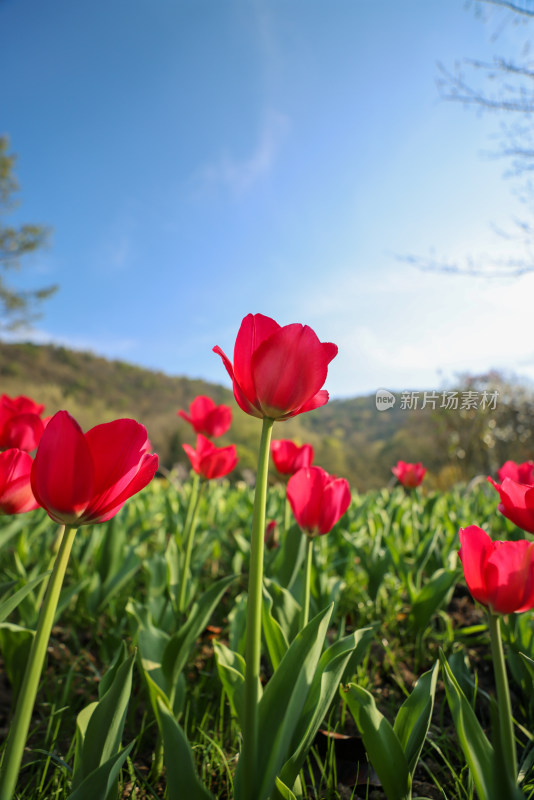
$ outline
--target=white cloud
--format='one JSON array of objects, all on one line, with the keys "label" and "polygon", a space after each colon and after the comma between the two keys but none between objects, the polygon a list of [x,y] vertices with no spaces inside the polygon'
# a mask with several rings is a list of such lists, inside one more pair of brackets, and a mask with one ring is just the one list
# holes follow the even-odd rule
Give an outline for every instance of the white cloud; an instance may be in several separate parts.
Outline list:
[{"label": "white cloud", "polygon": [[301,296],[294,320],[309,323],[323,340],[335,341],[340,352],[330,366],[328,386],[334,396],[350,396],[371,392],[381,387],[399,390],[406,388],[435,389],[462,372],[480,373],[492,368],[534,379],[534,345],[532,335],[532,299],[534,295],[534,273],[520,278],[496,281],[422,273],[406,268],[401,271],[378,270],[374,275],[345,277],[341,280],[332,271],[327,278],[337,291],[329,293],[327,286],[315,285],[310,294]]},{"label": "white cloud", "polygon": [[264,113],[261,127],[257,138],[257,142],[252,152],[244,158],[240,159],[226,152],[215,162],[204,166],[198,172],[194,180],[195,188],[202,193],[220,186],[227,188],[233,193],[239,195],[245,193],[259,180],[268,174],[274,166],[289,127],[289,121],[286,116],[274,110],[269,110]]}]

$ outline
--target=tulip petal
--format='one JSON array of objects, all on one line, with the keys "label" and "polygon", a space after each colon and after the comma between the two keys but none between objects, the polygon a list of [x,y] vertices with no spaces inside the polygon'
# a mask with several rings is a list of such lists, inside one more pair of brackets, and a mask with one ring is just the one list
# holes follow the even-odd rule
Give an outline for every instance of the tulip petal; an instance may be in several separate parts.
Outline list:
[{"label": "tulip petal", "polygon": [[44,429],[43,423],[40,417],[35,414],[29,413],[22,413],[14,416],[7,420],[1,432],[0,439],[0,446],[2,449],[13,448],[17,448],[28,452],[36,449],[38,445]]},{"label": "tulip petal", "polygon": [[232,445],[220,448],[200,433],[197,437],[197,443],[196,450],[189,445],[184,444],[183,447],[191,462],[193,470],[208,480],[219,478],[226,475],[234,469],[238,462],[236,446]]},{"label": "tulip petal", "polygon": [[532,571],[532,554],[534,545],[524,540],[519,541],[494,542],[494,552],[488,558],[485,570],[486,589],[490,607],[494,613],[506,614],[516,612],[525,604],[527,584]]},{"label": "tulip petal", "polygon": [[56,522],[66,524],[76,524],[93,496],[94,482],[94,473],[91,455],[84,435],[79,425],[67,411],[58,411],[48,423],[41,438],[32,468],[31,479],[32,490],[36,500]]},{"label": "tulip petal", "polygon": [[[121,419],[95,426],[84,435],[91,454],[94,470],[94,491],[93,496],[84,516],[88,519],[100,518],[102,513],[106,513],[109,508],[116,508],[117,500],[131,484],[139,471],[142,460],[149,446],[147,431],[142,425],[131,419]],[[121,505],[135,492],[128,491]]]},{"label": "tulip petal", "polygon": [[85,513],[84,518],[84,523],[95,522],[105,522],[112,518],[122,507],[128,499],[139,492],[147,486],[153,478],[157,470],[159,461],[157,454],[144,453],[141,458],[138,466],[138,470],[128,485],[124,487],[120,494],[110,493],[105,506],[101,502],[97,506],[88,508]]},{"label": "tulip petal", "polygon": [[0,511],[5,514],[14,514],[23,513],[40,507],[32,493],[30,480],[32,465],[32,457],[26,452],[14,448],[0,453]]},{"label": "tulip petal", "polygon": [[459,535],[461,546],[459,553],[463,568],[465,579],[470,592],[474,598],[483,604],[488,606],[488,594],[486,586],[485,571],[486,564],[494,549],[492,540],[486,532],[477,526],[472,525],[460,530]]},{"label": "tulip petal", "polygon": [[299,409],[319,392],[326,379],[331,348],[324,349],[316,334],[310,327],[295,323],[281,328],[274,333],[254,351],[250,365],[253,384],[264,415],[276,419]]},{"label": "tulip petal", "polygon": [[214,352],[221,356],[226,369],[233,382],[233,388],[234,396],[238,405],[244,412],[256,417],[260,418],[263,416],[260,410],[257,408],[250,402],[241,389],[235,378],[232,364],[226,355],[219,346],[213,347],[213,352]]},{"label": "tulip petal", "polygon": [[519,527],[528,532],[534,533],[534,487],[524,484],[519,483],[509,478],[504,479],[502,485],[497,484],[490,476],[488,480],[499,493],[501,500],[498,509],[502,514]]},{"label": "tulip petal", "polygon": [[298,446],[292,440],[273,440],[271,443],[271,453],[276,470],[281,474],[293,474],[296,470],[292,469],[299,450]]},{"label": "tulip petal", "polygon": [[289,480],[287,486],[287,498],[299,527],[306,532],[312,535],[317,534],[323,500],[323,490],[329,478],[329,474],[319,467],[310,467],[297,471]]},{"label": "tulip petal", "polygon": [[310,399],[297,409],[292,412],[281,417],[279,419],[283,420],[315,409],[323,406],[327,404],[329,400],[329,392],[323,389],[318,392]]},{"label": "tulip petal", "polygon": [[251,405],[258,409],[260,408],[253,373],[252,363],[255,352],[281,329],[278,323],[274,320],[261,314],[249,314],[243,319],[237,335],[234,350],[234,360],[233,369],[235,380],[243,393]]},{"label": "tulip petal", "polygon": [[330,481],[324,488],[323,499],[319,521],[318,529],[321,534],[328,533],[345,513],[350,505],[351,499],[351,495],[349,485],[346,479],[339,478]]}]

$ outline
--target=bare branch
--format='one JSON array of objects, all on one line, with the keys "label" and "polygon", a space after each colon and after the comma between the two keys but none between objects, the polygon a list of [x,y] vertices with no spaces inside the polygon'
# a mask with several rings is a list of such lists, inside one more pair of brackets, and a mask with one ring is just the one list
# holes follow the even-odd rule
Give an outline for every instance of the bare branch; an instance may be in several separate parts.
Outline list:
[{"label": "bare branch", "polygon": [[529,18],[534,18],[534,9],[529,9],[519,5],[516,3],[510,1],[512,0],[479,0],[479,2],[483,2],[488,5],[498,6],[518,14],[523,15]]},{"label": "bare branch", "polygon": [[[401,262],[409,264],[424,272],[435,272],[453,275],[482,278],[516,278],[526,274],[534,272],[534,260],[527,262],[522,259],[516,259],[488,260],[480,258],[475,260],[472,256],[466,256],[464,265],[449,262],[433,256],[423,257],[409,254],[407,255],[397,255],[396,259]],[[480,266],[481,260],[484,260],[485,266]]]}]

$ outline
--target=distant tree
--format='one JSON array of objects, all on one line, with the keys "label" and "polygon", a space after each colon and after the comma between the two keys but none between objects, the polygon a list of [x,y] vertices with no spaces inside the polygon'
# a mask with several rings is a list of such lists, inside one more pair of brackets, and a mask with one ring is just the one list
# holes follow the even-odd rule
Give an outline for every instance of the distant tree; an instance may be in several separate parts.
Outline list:
[{"label": "distant tree", "polygon": [[[468,481],[478,474],[490,474],[494,475],[506,460],[513,460],[520,463],[534,458],[534,395],[532,388],[513,378],[508,378],[496,371],[478,375],[460,375],[456,392],[462,400],[457,407],[450,410],[438,409],[434,414],[436,441],[440,450],[447,455],[450,464],[455,466],[464,479]],[[473,405],[463,402],[470,397],[474,399]]]},{"label": "distant tree", "polygon": [[[505,158],[510,166],[505,175],[517,179],[517,193],[525,208],[524,218],[513,220],[506,226],[493,227],[494,233],[514,245],[514,252],[520,251],[519,256],[495,257],[488,255],[468,255],[460,262],[451,262],[437,256],[422,257],[413,255],[403,256],[399,259],[413,264],[423,270],[477,276],[514,277],[534,271],[534,186],[530,176],[534,169],[534,132],[532,121],[534,110],[534,63],[528,38],[515,55],[497,55],[487,61],[467,57],[450,67],[439,62],[438,88],[442,99],[476,109],[479,113],[492,113],[499,119],[501,144],[495,155]],[[474,0],[475,13],[485,22],[493,21],[496,39],[506,27],[524,27],[531,34],[531,27],[534,22],[534,0]]]},{"label": "distant tree", "polygon": [[[42,225],[30,224],[23,224],[19,226],[11,226],[5,223],[4,219],[17,205],[16,195],[19,190],[19,185],[14,170],[17,156],[9,152],[9,139],[5,136],[0,136],[0,267],[3,272],[20,269],[20,259],[46,245],[50,235],[50,229]],[[49,297],[57,290],[57,286],[53,285],[33,290],[19,290],[8,284],[2,274],[0,278],[0,330],[11,330],[30,323],[39,317],[35,307]]]}]

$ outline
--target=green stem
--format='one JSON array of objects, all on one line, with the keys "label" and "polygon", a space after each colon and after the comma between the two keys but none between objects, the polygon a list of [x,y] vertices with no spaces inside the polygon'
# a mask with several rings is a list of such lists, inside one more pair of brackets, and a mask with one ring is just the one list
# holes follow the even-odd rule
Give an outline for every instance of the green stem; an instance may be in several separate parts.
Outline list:
[{"label": "green stem", "polygon": [[261,613],[262,605],[264,538],[270,443],[274,419],[264,418],[259,450],[252,527],[248,591],[247,623],[246,628],[246,660],[244,694],[244,704],[243,745],[240,757],[243,767],[243,792],[239,794],[242,800],[255,800],[258,776],[257,768],[258,708],[258,687],[260,675],[261,640]]},{"label": "green stem", "polygon": [[74,527],[65,526],[62,531],[58,554],[53,567],[40,613],[37,626],[19,695],[13,722],[11,726],[0,774],[0,800],[11,800],[15,790],[38,688],[63,581],[76,531]]},{"label": "green stem", "polygon": [[307,535],[307,547],[305,571],[304,592],[301,610],[301,622],[300,627],[301,631],[307,624],[309,619],[309,606],[310,602],[311,580],[312,559],[313,549],[313,537]]},{"label": "green stem", "polygon": [[512,786],[517,784],[517,760],[511,704],[500,628],[500,616],[489,612],[489,623],[491,647],[497,694],[497,701],[499,717],[499,728],[498,735],[500,735],[504,762],[503,768],[508,771]]},{"label": "green stem", "polygon": [[198,473],[195,473],[193,481],[188,510],[184,529],[183,540],[185,543],[185,553],[182,572],[179,598],[178,603],[178,609],[181,614],[185,610],[186,598],[186,590],[188,582],[188,575],[189,571],[198,509],[201,490],[200,477]]},{"label": "green stem", "polygon": [[287,498],[287,492],[285,497],[284,512],[284,535],[288,535],[287,534],[291,525],[291,507],[289,502]]}]

